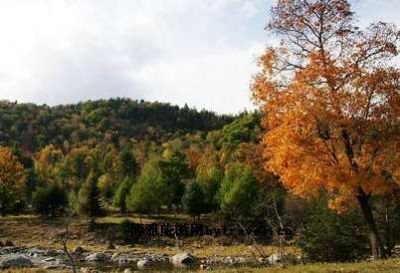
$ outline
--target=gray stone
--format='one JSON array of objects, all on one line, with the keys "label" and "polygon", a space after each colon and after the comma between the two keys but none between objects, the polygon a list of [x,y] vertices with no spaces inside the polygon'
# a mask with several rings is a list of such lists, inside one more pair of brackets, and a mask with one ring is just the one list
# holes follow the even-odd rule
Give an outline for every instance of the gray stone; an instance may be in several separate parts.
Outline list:
[{"label": "gray stone", "polygon": [[1,257],[0,258],[0,268],[16,268],[27,267],[31,267],[33,266],[33,262],[27,257],[22,255],[9,254]]},{"label": "gray stone", "polygon": [[193,256],[187,253],[180,253],[182,254],[178,254],[171,257],[171,261],[174,266],[177,267],[189,267],[195,264],[196,260],[197,259]]},{"label": "gray stone", "polygon": [[59,269],[63,267],[62,266],[55,264],[49,264],[51,265],[47,265],[42,268],[49,270],[55,269]]},{"label": "gray stone", "polygon": [[87,251],[82,247],[79,246],[77,247],[73,250],[73,254],[78,255],[82,254],[83,253]]},{"label": "gray stone", "polygon": [[95,253],[88,255],[85,259],[86,261],[91,262],[104,262],[110,260],[110,256],[104,253],[100,252],[99,253]]},{"label": "gray stone", "polygon": [[43,262],[50,262],[55,261],[55,258],[54,257],[50,257],[45,259],[44,258]]},{"label": "gray stone", "polygon": [[156,263],[152,260],[146,259],[142,259],[137,262],[137,267],[140,269],[142,269],[156,265],[154,264]]},{"label": "gray stone", "polygon": [[48,252],[47,251],[42,249],[33,248],[28,250],[27,254],[33,257],[43,256],[47,255]]},{"label": "gray stone", "polygon": [[280,253],[274,253],[268,257],[267,260],[270,263],[268,264],[274,265],[280,263],[282,260],[282,254]]},{"label": "gray stone", "polygon": [[43,262],[53,262],[57,259],[53,257],[48,257],[50,258],[43,259]]}]

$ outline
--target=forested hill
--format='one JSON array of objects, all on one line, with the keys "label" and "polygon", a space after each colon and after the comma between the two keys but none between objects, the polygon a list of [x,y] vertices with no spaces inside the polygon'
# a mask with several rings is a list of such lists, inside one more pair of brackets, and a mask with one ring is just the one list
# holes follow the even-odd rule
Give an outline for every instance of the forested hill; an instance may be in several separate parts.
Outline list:
[{"label": "forested hill", "polygon": [[138,101],[124,98],[90,101],[69,105],[63,105],[51,107],[46,105],[37,105],[29,103],[15,103],[7,101],[0,101],[0,146],[9,146],[18,145],[26,151],[34,152],[49,144],[60,145],[80,143],[90,141],[103,141],[112,142],[116,144],[125,139],[149,139],[161,142],[178,135],[196,131],[209,131],[219,129],[233,121],[234,117],[226,115],[218,115],[213,112],[204,110],[199,111],[186,106],[182,108],[166,103]]}]

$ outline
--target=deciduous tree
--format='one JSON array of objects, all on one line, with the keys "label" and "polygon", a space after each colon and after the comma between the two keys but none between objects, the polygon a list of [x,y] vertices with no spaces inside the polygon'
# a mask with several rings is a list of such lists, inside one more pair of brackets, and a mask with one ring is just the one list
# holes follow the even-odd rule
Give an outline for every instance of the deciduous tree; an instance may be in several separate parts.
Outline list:
[{"label": "deciduous tree", "polygon": [[0,146],[0,213],[4,216],[7,211],[17,202],[23,200],[25,192],[26,180],[26,176],[24,168],[17,158],[10,149]]},{"label": "deciduous tree", "polygon": [[396,26],[381,22],[373,24],[363,31],[354,25],[354,15],[348,0],[279,0],[272,11],[272,19],[267,27],[280,39],[280,46],[268,48],[260,60],[261,71],[255,76],[252,86],[253,94],[261,109],[265,113],[263,124],[267,129],[264,139],[267,169],[279,175],[284,185],[297,195],[304,197],[311,197],[317,195],[321,188],[327,191],[331,207],[339,210],[344,210],[358,203],[368,225],[371,246],[374,257],[384,256],[383,249],[370,203],[371,196],[388,194],[399,186],[400,166],[400,94],[399,90],[400,72],[393,64],[394,57],[398,54],[398,43],[400,35]]}]

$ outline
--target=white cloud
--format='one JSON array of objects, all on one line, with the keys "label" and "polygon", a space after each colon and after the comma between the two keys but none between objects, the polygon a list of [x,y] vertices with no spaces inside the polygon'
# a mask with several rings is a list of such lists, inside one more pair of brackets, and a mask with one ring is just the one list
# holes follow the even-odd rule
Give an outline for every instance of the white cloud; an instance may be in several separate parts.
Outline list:
[{"label": "white cloud", "polygon": [[[187,102],[191,106],[196,106],[200,108],[216,109],[226,113],[250,108],[249,90],[249,86],[251,75],[256,72],[255,58],[261,54],[264,48],[264,43],[257,43],[246,49],[242,50],[234,49],[221,53],[183,59],[170,63],[166,63],[162,62],[149,66],[143,68],[140,73],[135,76],[135,82],[139,83],[139,89],[152,90],[148,95],[150,99],[165,101],[174,101],[182,105]],[[158,86],[162,86],[161,90]]]},{"label": "white cloud", "polygon": [[75,0],[1,0],[0,5],[0,31],[2,38],[0,45],[0,99],[5,99],[53,104],[74,102],[82,100],[120,96],[166,101],[182,104],[187,103],[194,106],[227,112],[234,112],[250,106],[248,85],[251,74],[255,68],[252,54],[254,45],[258,45],[263,32],[262,25],[254,25],[260,15],[264,17],[263,11],[256,9],[267,4],[260,0],[118,0],[114,1],[102,0],[79,1]]},{"label": "white cloud", "polygon": [[[0,0],[0,99],[5,99],[55,104],[76,102],[82,100],[123,96],[140,99],[158,100],[210,109],[221,112],[234,112],[251,107],[249,87],[250,79],[256,68],[254,61],[255,55],[260,54],[268,38],[264,30],[272,0],[65,0]],[[400,5],[397,0],[382,1],[366,0],[355,5],[364,22],[381,18],[398,20],[396,13]]]}]

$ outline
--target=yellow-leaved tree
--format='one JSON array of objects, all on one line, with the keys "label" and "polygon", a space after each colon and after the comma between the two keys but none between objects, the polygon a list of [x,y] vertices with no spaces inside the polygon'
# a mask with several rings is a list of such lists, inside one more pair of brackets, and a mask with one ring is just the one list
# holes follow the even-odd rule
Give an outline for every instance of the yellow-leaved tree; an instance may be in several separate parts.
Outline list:
[{"label": "yellow-leaved tree", "polygon": [[26,176],[24,168],[17,158],[12,152],[9,148],[3,147],[0,146],[0,212],[3,217],[12,207],[16,202],[23,200],[25,192],[26,180]]},{"label": "yellow-leaved tree", "polygon": [[388,194],[399,189],[400,167],[400,71],[394,65],[394,60],[398,53],[399,32],[395,25],[379,22],[371,25],[363,31],[355,26],[353,13],[350,4],[347,0],[278,0],[272,11],[272,18],[267,28],[280,40],[279,46],[269,47],[259,61],[261,69],[254,77],[252,88],[254,97],[264,114],[263,126],[267,129],[263,139],[265,146],[266,168],[280,177],[283,184],[296,195],[306,198],[316,196],[322,190],[326,191],[329,197],[331,207],[341,212],[358,204],[369,228],[369,236],[373,256],[377,258],[385,256],[370,203],[371,196]]}]

